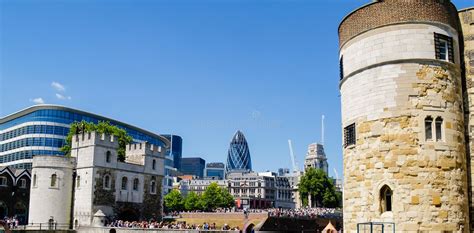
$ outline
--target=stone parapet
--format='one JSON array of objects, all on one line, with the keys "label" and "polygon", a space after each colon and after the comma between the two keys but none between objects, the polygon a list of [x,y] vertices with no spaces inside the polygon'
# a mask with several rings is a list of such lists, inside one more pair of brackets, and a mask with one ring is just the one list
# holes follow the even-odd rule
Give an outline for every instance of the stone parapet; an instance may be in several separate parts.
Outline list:
[{"label": "stone parapet", "polygon": [[381,1],[374,1],[374,3],[368,4],[352,12],[344,18],[339,27],[339,40],[341,48],[347,41],[360,34],[379,27],[394,24],[412,22],[435,22],[451,26],[452,28],[459,29],[459,25],[456,8],[449,0],[385,0]]}]

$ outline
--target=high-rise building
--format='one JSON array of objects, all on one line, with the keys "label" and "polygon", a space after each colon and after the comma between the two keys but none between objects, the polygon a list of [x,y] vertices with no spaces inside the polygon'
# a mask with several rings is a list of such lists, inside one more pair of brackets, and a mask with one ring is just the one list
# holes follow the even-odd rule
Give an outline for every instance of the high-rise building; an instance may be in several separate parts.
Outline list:
[{"label": "high-rise building", "polygon": [[320,169],[326,173],[327,175],[328,173],[328,164],[326,155],[324,149],[323,145],[318,143],[313,143],[308,146],[308,148],[307,153],[305,159],[305,170],[309,168],[313,168]]},{"label": "high-rise building", "polygon": [[225,178],[225,167],[224,163],[219,162],[215,162],[213,163],[208,163],[207,162],[204,174],[205,172],[205,178],[210,179],[221,180]]},{"label": "high-rise building", "polygon": [[226,168],[227,172],[231,172],[238,171],[236,172],[247,171],[252,171],[251,159],[249,150],[247,142],[244,135],[241,131],[237,131],[233,137],[230,143],[229,150],[228,148],[227,166]]},{"label": "high-rise building", "polygon": [[205,160],[199,157],[190,157],[186,158],[182,158],[181,170],[179,171],[181,172],[185,175],[191,175],[195,176],[199,178],[203,178],[204,176],[205,162]]},{"label": "high-rise building", "polygon": [[170,148],[167,151],[167,155],[171,156],[173,159],[173,167],[179,170],[181,169],[182,151],[182,139],[180,136],[176,135],[165,134],[161,136],[163,136],[169,140],[171,144]]},{"label": "high-rise building", "polygon": [[10,166],[16,168],[24,168],[31,169],[32,155],[65,155],[59,150],[65,143],[65,138],[69,131],[70,124],[76,121],[84,121],[96,123],[100,121],[107,121],[116,126],[125,129],[135,142],[142,142],[146,141],[155,145],[165,148],[169,148],[169,141],[162,136],[128,124],[119,121],[95,114],[67,107],[55,105],[35,105],[4,117],[0,118],[0,166]]},{"label": "high-rise building", "polygon": [[177,135],[168,134],[164,134],[166,135],[161,135],[170,141],[170,147],[166,150],[165,161],[165,176],[163,180],[163,194],[165,195],[171,191],[173,187],[174,180],[178,174],[181,167],[182,153],[182,138]]},{"label": "high-rise building", "polygon": [[278,171],[278,176],[283,176],[290,173],[290,169],[288,168],[279,168]]}]

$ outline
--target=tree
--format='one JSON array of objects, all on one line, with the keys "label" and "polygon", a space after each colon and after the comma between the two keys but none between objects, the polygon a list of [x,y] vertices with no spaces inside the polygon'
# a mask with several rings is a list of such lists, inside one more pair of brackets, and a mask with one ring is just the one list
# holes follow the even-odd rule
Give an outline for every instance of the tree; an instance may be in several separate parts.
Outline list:
[{"label": "tree", "polygon": [[102,134],[102,133],[109,134],[116,136],[118,140],[119,148],[117,149],[118,159],[120,161],[125,161],[125,153],[126,145],[132,143],[132,137],[128,135],[125,130],[116,126],[112,125],[108,122],[100,121],[97,125],[91,122],[87,122],[83,120],[84,121],[78,122],[74,122],[72,123],[68,134],[66,138],[66,142],[64,146],[59,149],[68,156],[70,156],[72,141],[73,136],[77,134],[83,133],[87,133],[95,131]]},{"label": "tree", "polygon": [[179,211],[183,210],[184,204],[182,196],[180,192],[176,190],[173,190],[166,195],[165,195],[164,199],[164,203],[166,208],[171,211]]},{"label": "tree", "polygon": [[321,169],[309,168],[301,178],[299,185],[299,190],[303,205],[308,205],[308,198],[311,197],[312,207],[329,207],[331,208],[338,207],[340,202],[340,197],[335,190],[334,184]]},{"label": "tree", "polygon": [[223,201],[221,207],[225,208],[229,208],[235,206],[235,200],[233,196],[224,188],[221,187],[221,192],[223,197],[222,199]]},{"label": "tree", "polygon": [[232,207],[234,204],[234,199],[232,195],[225,189],[218,186],[217,183],[211,183],[206,189],[202,195],[200,200],[202,208],[207,211],[209,211],[213,210],[217,208],[223,208]]},{"label": "tree", "polygon": [[184,208],[189,211],[197,210],[201,209],[200,202],[200,196],[194,192],[189,192],[187,196],[184,201]]}]

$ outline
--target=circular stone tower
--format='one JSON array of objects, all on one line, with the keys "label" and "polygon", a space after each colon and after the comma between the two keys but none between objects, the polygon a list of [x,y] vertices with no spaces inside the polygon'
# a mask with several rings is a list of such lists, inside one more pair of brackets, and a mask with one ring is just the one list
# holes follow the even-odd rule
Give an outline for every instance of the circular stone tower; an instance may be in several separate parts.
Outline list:
[{"label": "circular stone tower", "polygon": [[51,219],[61,227],[67,226],[70,222],[71,210],[71,201],[73,190],[73,170],[75,166],[75,159],[59,156],[41,155],[43,156],[34,156],[32,166],[32,179],[30,193],[29,224],[42,224],[44,228],[43,229],[47,228],[50,220]]},{"label": "circular stone tower", "polygon": [[[436,232],[469,232],[466,161],[464,134],[463,105],[459,41],[459,21],[456,8],[449,0],[384,0],[371,3],[354,11],[344,18],[339,27],[340,49],[342,115],[344,151],[344,232],[357,232],[357,228],[368,229],[371,224],[358,224],[370,222],[386,222],[384,231],[391,230],[395,226],[397,232],[421,231]],[[382,227],[375,225],[374,229]]]}]

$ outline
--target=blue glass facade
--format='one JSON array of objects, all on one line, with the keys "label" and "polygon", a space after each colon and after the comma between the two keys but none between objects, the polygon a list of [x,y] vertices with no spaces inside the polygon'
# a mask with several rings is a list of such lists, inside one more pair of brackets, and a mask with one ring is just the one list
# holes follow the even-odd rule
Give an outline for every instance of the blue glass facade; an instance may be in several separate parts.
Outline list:
[{"label": "blue glass facade", "polygon": [[33,155],[64,155],[58,150],[65,144],[65,138],[69,131],[69,125],[76,121],[86,121],[96,123],[100,121],[109,121],[110,123],[126,130],[129,135],[136,141],[146,141],[159,146],[166,147],[166,139],[158,135],[118,121],[97,115],[61,106],[49,105],[39,105],[30,107],[21,111],[0,119],[0,165],[5,165],[17,168],[31,168],[31,159]]},{"label": "blue glass facade", "polygon": [[181,171],[183,174],[188,175],[193,175],[202,178],[204,177],[205,161],[204,159],[200,158],[182,158]]},{"label": "blue glass facade", "polygon": [[167,156],[171,156],[173,159],[173,163],[171,166],[179,170],[181,169],[182,151],[182,139],[180,136],[174,135],[162,135],[170,141],[171,145],[166,154]]},{"label": "blue glass facade", "polygon": [[230,144],[228,152],[227,161],[227,166],[226,168],[227,172],[238,171],[252,171],[251,159],[249,150],[247,142],[244,135],[241,131],[237,131],[234,136]]},{"label": "blue glass facade", "polygon": [[225,167],[224,163],[208,163],[207,165],[206,163],[205,174],[206,178],[216,179],[221,180],[225,178]]}]

